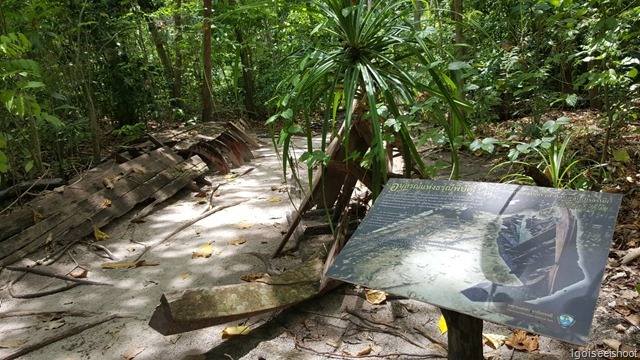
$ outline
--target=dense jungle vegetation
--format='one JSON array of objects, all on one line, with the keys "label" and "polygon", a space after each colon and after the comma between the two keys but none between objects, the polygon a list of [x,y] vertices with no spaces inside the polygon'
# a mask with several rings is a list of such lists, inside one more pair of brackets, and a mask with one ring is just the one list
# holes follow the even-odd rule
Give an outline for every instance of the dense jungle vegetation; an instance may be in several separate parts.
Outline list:
[{"label": "dense jungle vegetation", "polygon": [[[0,10],[0,190],[23,180],[44,177],[70,178],[108,156],[112,143],[136,140],[146,132],[172,126],[245,117],[255,124],[274,124],[285,151],[291,134],[311,132],[313,123],[319,121],[322,134],[331,134],[338,117],[349,123],[357,116],[372,123],[371,151],[349,156],[373,168],[378,184],[386,178],[386,142],[397,141],[412,169],[427,177],[442,164],[424,163],[417,149],[427,141],[449,147],[453,154],[453,178],[457,177],[457,150],[489,151],[509,148],[508,159],[535,164],[557,187],[590,188],[603,178],[593,174],[612,159],[623,163],[640,155],[611,145],[612,140],[630,132],[638,122],[640,70],[640,2],[611,0],[511,0],[501,1],[343,0],[311,1],[205,0],[2,0]],[[591,126],[604,134],[595,146],[597,158],[569,154],[567,148],[574,138],[569,117],[544,118],[551,111],[572,111],[589,108],[598,112]],[[473,136],[479,126],[527,116],[532,120],[510,131],[521,137]],[[310,166],[327,160],[325,141],[320,149],[309,149],[301,158]]]}]

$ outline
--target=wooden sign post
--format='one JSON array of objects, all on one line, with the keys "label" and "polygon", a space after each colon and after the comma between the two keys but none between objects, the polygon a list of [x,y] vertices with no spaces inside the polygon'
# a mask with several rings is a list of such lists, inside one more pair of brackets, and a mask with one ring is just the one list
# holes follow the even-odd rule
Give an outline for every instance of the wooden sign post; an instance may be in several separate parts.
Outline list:
[{"label": "wooden sign post", "polygon": [[474,360],[480,360],[484,359],[483,352],[483,341],[482,336],[483,324],[482,320],[465,314],[445,309],[440,309],[446,321],[448,330],[447,332],[448,340],[448,359],[453,360],[461,360],[465,359]]}]

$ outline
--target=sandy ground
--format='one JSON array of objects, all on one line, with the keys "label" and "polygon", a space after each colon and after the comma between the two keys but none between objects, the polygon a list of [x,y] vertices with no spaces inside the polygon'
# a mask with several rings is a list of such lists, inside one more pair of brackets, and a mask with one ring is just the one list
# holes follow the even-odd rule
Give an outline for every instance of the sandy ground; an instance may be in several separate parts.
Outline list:
[{"label": "sandy ground", "polygon": [[[30,353],[23,359],[243,359],[248,360],[364,358],[368,355],[380,358],[415,359],[447,357],[441,346],[448,340],[438,329],[439,310],[430,305],[411,300],[389,300],[380,305],[371,305],[349,285],[342,286],[321,297],[277,313],[173,336],[162,336],[147,325],[162,293],[190,288],[239,283],[242,275],[264,271],[264,265],[256,258],[243,253],[250,252],[273,253],[287,227],[286,213],[292,210],[277,156],[268,144],[253,152],[257,159],[233,171],[238,174],[250,168],[254,170],[219,187],[220,195],[212,198],[215,206],[222,206],[245,201],[210,216],[187,228],[168,240],[163,241],[174,229],[204,212],[208,204],[198,204],[193,192],[183,190],[146,218],[145,223],[131,224],[135,210],[102,229],[111,238],[101,243],[121,261],[134,261],[146,247],[153,246],[142,259],[159,265],[126,269],[104,270],[100,265],[111,260],[100,257],[101,252],[84,245],[77,246],[47,270],[66,274],[79,265],[89,270],[87,279],[108,283],[112,286],[79,286],[61,293],[33,299],[13,299],[8,292],[8,283],[17,277],[18,273],[4,269],[0,275],[0,348],[0,360],[24,347],[32,345],[81,325],[90,323],[117,313],[130,317],[114,319]],[[497,352],[485,345],[486,357],[522,359],[569,359],[574,346],[541,336],[539,350],[532,354],[510,350],[503,346]],[[63,281],[29,274],[13,287],[16,293],[42,292],[61,285]],[[252,331],[247,335],[223,340],[221,332],[227,325],[252,325]],[[485,322],[485,334],[510,335],[513,330]],[[210,258],[192,258],[194,251],[207,243],[214,247]],[[283,270],[293,265],[297,260],[285,257],[273,264]],[[231,180],[220,175],[207,176],[214,185]],[[594,331],[594,342],[603,337],[602,331]],[[23,266],[44,255],[34,254]],[[53,317],[50,312],[65,312]]]}]

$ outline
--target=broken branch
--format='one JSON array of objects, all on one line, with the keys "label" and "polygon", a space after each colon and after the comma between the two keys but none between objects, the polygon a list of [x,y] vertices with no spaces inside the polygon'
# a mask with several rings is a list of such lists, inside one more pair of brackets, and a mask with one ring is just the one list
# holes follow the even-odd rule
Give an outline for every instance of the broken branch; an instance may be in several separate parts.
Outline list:
[{"label": "broken branch", "polygon": [[448,344],[445,343],[430,335],[423,330],[417,327],[413,327],[413,329],[429,340],[433,343],[437,344],[444,348],[444,349],[448,351]]},{"label": "broken branch", "polygon": [[622,258],[621,263],[623,265],[625,265],[629,263],[639,257],[640,257],[640,248],[636,248],[636,249],[631,250]]},{"label": "broken branch", "polygon": [[[36,180],[22,193],[9,205],[0,211],[0,215],[7,211],[8,210],[15,204],[28,192],[40,181],[48,174],[49,170],[47,170]],[[4,191],[10,191],[12,190],[8,189]]]},{"label": "broken branch", "polygon": [[28,346],[1,359],[4,360],[13,360],[39,349],[56,342],[75,335],[109,321],[119,318],[133,317],[130,315],[116,314],[112,314],[104,318],[87,324],[86,324],[75,327],[45,339],[39,342]]},{"label": "broken branch", "polygon": [[65,291],[80,285],[83,283],[74,283],[58,288],[46,291],[36,292],[38,293],[20,294],[16,294],[13,289],[13,285],[17,282],[16,279],[10,283],[8,289],[10,294],[13,298],[22,299],[30,299],[47,296]]},{"label": "broken branch", "polygon": [[295,347],[297,350],[301,350],[315,354],[325,356],[329,358],[348,359],[360,359],[368,357],[371,358],[393,358],[397,357],[408,358],[416,358],[420,359],[431,358],[445,358],[444,356],[436,354],[421,354],[399,353],[373,354],[367,354],[366,356],[360,355],[337,354],[332,352],[323,352],[315,350],[305,345],[300,341],[296,337],[294,341],[295,343]]},{"label": "broken branch", "polygon": [[173,231],[168,235],[160,241],[146,248],[133,262],[137,262],[139,260],[150,250],[160,245],[174,236],[178,233],[201,220],[215,213],[225,209],[231,207],[238,205],[244,202],[248,201],[248,199],[244,199],[246,200],[241,200],[228,205],[221,206],[210,210],[184,224]]},{"label": "broken branch", "polygon": [[[111,284],[98,282],[74,278],[69,276],[46,272],[46,271],[31,268],[7,266],[6,269],[14,271],[22,271],[23,273],[8,284],[8,289],[9,293],[13,298],[24,299],[29,299],[42,297],[65,291],[80,285],[113,285]],[[33,293],[23,294],[14,293],[13,286],[27,274],[25,273],[32,273],[43,276],[58,278],[63,280],[72,281],[72,284],[50,290]]]},{"label": "broken branch", "polygon": [[44,315],[49,315],[59,317],[89,317],[93,316],[98,315],[98,313],[92,312],[86,312],[82,311],[78,312],[72,311],[16,311],[12,312],[0,313],[0,319],[4,318],[15,317],[22,317]]},{"label": "broken branch", "polygon": [[105,252],[107,257],[113,261],[117,261],[118,260],[116,256],[107,248],[106,247],[99,244],[93,243],[88,243],[89,247],[94,247]]},{"label": "broken branch", "polygon": [[88,280],[79,279],[75,278],[65,275],[53,273],[33,268],[23,267],[7,266],[6,269],[13,271],[18,271],[31,273],[42,276],[52,277],[68,281],[75,282],[86,285],[103,285],[112,286],[112,284]]}]

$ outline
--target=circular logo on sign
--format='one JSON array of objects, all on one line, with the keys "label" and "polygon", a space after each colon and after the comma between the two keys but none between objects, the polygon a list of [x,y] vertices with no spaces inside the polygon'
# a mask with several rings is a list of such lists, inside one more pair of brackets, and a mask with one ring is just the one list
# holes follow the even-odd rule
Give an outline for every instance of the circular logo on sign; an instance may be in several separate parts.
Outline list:
[{"label": "circular logo on sign", "polygon": [[575,319],[572,315],[566,314],[562,314],[558,316],[558,321],[562,327],[567,328],[571,326],[575,323]]}]

